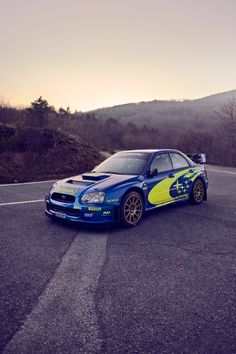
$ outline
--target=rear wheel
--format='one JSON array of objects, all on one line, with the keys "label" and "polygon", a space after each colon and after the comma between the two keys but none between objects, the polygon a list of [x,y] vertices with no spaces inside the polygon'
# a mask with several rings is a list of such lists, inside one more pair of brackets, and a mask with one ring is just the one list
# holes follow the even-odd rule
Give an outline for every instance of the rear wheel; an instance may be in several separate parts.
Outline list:
[{"label": "rear wheel", "polygon": [[194,183],[190,197],[190,201],[194,204],[200,204],[204,198],[205,190],[205,188],[202,180],[200,179],[196,179],[196,181]]},{"label": "rear wheel", "polygon": [[142,196],[137,192],[133,191],[129,193],[124,197],[124,198],[121,205],[121,220],[124,225],[128,227],[133,227],[137,225],[141,219],[143,215],[144,208]]}]

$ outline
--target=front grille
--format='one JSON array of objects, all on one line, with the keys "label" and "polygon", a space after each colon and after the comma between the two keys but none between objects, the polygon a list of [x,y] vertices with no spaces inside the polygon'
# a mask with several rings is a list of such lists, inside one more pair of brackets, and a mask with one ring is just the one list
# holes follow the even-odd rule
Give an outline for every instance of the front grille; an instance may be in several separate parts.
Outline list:
[{"label": "front grille", "polygon": [[51,199],[61,202],[68,203],[74,203],[75,201],[75,197],[72,195],[65,194],[61,193],[58,193],[54,192],[51,197]]},{"label": "front grille", "polygon": [[47,202],[47,210],[51,210],[55,212],[66,213],[64,214],[72,216],[76,216],[78,217],[80,213],[80,210],[78,209],[69,208],[57,205],[52,204],[48,204]]}]

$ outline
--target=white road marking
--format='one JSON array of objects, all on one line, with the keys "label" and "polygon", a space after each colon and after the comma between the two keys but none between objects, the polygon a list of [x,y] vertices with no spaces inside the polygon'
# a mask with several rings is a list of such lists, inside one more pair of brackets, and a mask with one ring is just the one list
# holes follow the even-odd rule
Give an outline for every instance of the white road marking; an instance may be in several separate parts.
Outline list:
[{"label": "white road marking", "polygon": [[0,206],[14,205],[23,204],[31,203],[42,202],[46,200],[44,199],[37,199],[39,200],[34,200],[24,201],[14,202],[0,203]]},{"label": "white road marking", "polygon": [[42,181],[28,182],[18,183],[4,184],[0,184],[0,187],[15,186],[27,185],[36,184],[45,183],[54,182],[57,180],[44,180],[46,181]]},{"label": "white road marking", "polygon": [[21,327],[15,334],[5,348],[3,353],[55,353],[59,352],[68,353],[101,353],[102,341],[95,302],[96,292],[106,255],[107,234],[101,233],[81,232],[75,238],[54,275],[38,300],[37,304],[30,314],[26,317],[25,321]]},{"label": "white road marking", "polygon": [[216,172],[221,173],[225,173],[232,174],[236,175],[236,172],[228,171],[224,170],[220,170],[207,168],[207,171]]}]

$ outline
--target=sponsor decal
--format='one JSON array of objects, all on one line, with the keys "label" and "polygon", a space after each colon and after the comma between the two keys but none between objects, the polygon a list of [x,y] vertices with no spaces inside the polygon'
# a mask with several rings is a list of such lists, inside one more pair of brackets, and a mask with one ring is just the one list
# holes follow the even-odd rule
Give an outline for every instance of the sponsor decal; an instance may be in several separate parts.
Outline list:
[{"label": "sponsor decal", "polygon": [[103,215],[107,215],[111,214],[111,211],[103,211]]},{"label": "sponsor decal", "polygon": [[93,213],[84,213],[84,216],[87,217],[93,217]]},{"label": "sponsor decal", "polygon": [[60,188],[54,191],[59,192],[65,194],[69,194],[73,195],[76,194],[76,190],[63,188]]},{"label": "sponsor decal", "polygon": [[105,202],[109,203],[115,203],[119,202],[119,199],[110,199]]},{"label": "sponsor decal", "polygon": [[153,187],[148,195],[148,201],[152,204],[157,205],[173,201],[177,199],[183,198],[188,196],[191,190],[193,182],[201,173],[198,171],[194,171],[187,169],[174,174],[176,178],[168,178],[170,177],[165,178],[159,182]]},{"label": "sponsor decal", "polygon": [[88,207],[88,211],[100,211],[103,209],[100,207]]}]

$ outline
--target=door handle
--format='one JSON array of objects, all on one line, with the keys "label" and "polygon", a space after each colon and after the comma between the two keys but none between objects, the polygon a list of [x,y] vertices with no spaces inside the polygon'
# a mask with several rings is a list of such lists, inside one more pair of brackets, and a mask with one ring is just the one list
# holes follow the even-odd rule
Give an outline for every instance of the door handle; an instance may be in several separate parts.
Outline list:
[{"label": "door handle", "polygon": [[173,173],[169,174],[168,178],[169,177],[170,178],[174,178],[175,176]]}]

